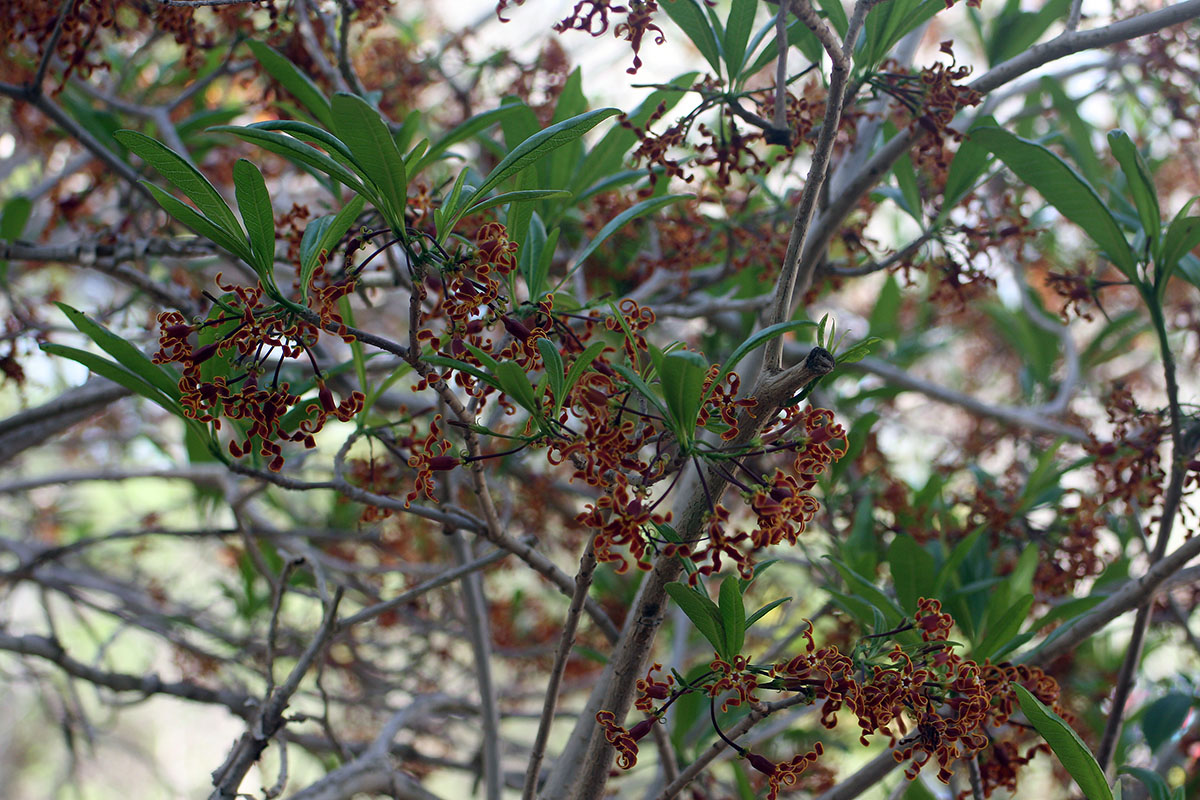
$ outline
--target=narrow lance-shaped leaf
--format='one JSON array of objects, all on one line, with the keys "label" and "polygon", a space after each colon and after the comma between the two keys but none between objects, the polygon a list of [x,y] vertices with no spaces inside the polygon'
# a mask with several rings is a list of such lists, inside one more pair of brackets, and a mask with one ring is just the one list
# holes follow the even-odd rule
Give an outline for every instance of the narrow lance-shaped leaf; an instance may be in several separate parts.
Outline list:
[{"label": "narrow lance-shaped leaf", "polygon": [[153,167],[195,204],[196,208],[217,226],[233,236],[243,236],[242,228],[233,212],[214,186],[192,164],[161,143],[136,131],[121,130],[114,133],[114,138]]},{"label": "narrow lance-shaped leaf", "polygon": [[725,641],[730,655],[737,655],[742,651],[746,626],[746,617],[745,610],[737,576],[731,575],[722,582],[719,592],[719,607],[725,634]]},{"label": "narrow lance-shaped leaf", "polygon": [[218,226],[209,219],[164,190],[148,181],[140,181],[165,211],[171,216],[201,236],[210,240],[249,264],[253,264],[254,257],[247,242],[239,235],[232,234]]},{"label": "narrow lance-shaped leaf", "polygon": [[[1196,198],[1191,198],[1173,219],[1168,227],[1163,240],[1162,251],[1159,266],[1168,278],[1184,257],[1200,244],[1200,216],[1186,216]],[[1166,279],[1160,278],[1160,292],[1165,289]]]},{"label": "narrow lance-shaped leaf", "polygon": [[570,392],[578,381],[584,372],[604,350],[607,346],[602,342],[598,341],[591,344],[577,357],[568,371],[563,392]]},{"label": "narrow lance-shaped leaf", "polygon": [[744,63],[747,43],[752,32],[758,4],[757,0],[733,0],[726,23],[723,51],[727,60],[730,79],[736,79]]},{"label": "narrow lance-shaped leaf", "polygon": [[667,408],[656,394],[634,370],[623,364],[614,364],[613,369],[630,383],[641,395],[647,399],[665,419],[671,416]]},{"label": "narrow lance-shaped leaf", "polygon": [[123,367],[174,400],[179,400],[178,376],[163,366],[154,363],[132,344],[100,324],[84,313],[62,302],[55,302],[59,309],[63,312],[74,327],[89,338],[106,353],[111,356]]},{"label": "narrow lance-shaped leaf", "polygon": [[1109,145],[1125,176],[1147,239],[1156,252],[1161,236],[1162,221],[1156,190],[1145,163],[1130,137],[1120,129],[1108,132]]},{"label": "narrow lance-shaped leaf", "polygon": [[1081,227],[1129,279],[1136,280],[1136,260],[1122,231],[1111,213],[1094,188],[1067,163],[1043,146],[1016,136],[1002,129],[985,127],[971,131],[970,136],[999,157],[1014,174],[1037,191],[1064,216]]},{"label": "narrow lance-shaped leaf", "polygon": [[570,277],[604,241],[631,221],[637,218],[654,212],[666,206],[684,199],[690,199],[694,195],[684,194],[682,195],[670,195],[652,198],[637,203],[616,216],[605,225],[588,244],[583,247],[576,257],[575,262],[557,286],[561,287]]},{"label": "narrow lance-shaped leaf", "polygon": [[[332,253],[334,247],[348,231],[363,209],[365,202],[363,196],[356,196],[336,215],[327,215],[312,221],[306,228],[300,247],[301,269],[300,276],[302,293],[307,297],[309,282],[319,262],[322,251],[327,255]],[[310,238],[310,229],[313,233]]]},{"label": "narrow lance-shaped leaf", "polygon": [[664,399],[670,412],[680,427],[680,433],[684,435],[684,443],[690,442],[703,400],[702,395],[703,383],[709,367],[708,362],[696,352],[680,350],[669,353],[663,357],[660,372]]},{"label": "narrow lance-shaped leaf", "polygon": [[463,217],[486,210],[499,205],[550,199],[563,199],[571,197],[571,193],[565,190],[539,189],[531,189],[504,193],[478,201],[464,212]]},{"label": "narrow lance-shaped leaf", "polygon": [[1148,792],[1150,800],[1172,800],[1172,793],[1170,787],[1162,776],[1151,770],[1124,764],[1118,770],[1118,774],[1129,775],[1141,782]]},{"label": "narrow lance-shaped leaf", "polygon": [[1003,647],[1018,634],[1035,600],[1031,594],[1026,594],[1020,598],[997,619],[989,623],[986,636],[972,651],[971,655],[973,660],[980,662],[999,653]]},{"label": "narrow lance-shaped leaf", "polygon": [[1014,683],[1012,687],[1026,716],[1038,732],[1047,742],[1064,767],[1082,791],[1088,800],[1112,800],[1113,795],[1103,772],[1095,758],[1079,736],[1064,720],[1048,708],[1022,685]]},{"label": "narrow lance-shaped leaf", "polygon": [[358,96],[339,92],[333,97],[334,131],[350,150],[360,168],[362,177],[377,187],[387,207],[383,210],[397,235],[403,235],[403,212],[406,205],[407,180],[404,162],[387,126],[378,112]]},{"label": "narrow lance-shaped leaf", "polygon": [[665,588],[668,594],[701,633],[713,646],[715,651],[724,658],[731,655],[727,650],[723,626],[719,610],[711,600],[696,590],[677,582],[667,583]]},{"label": "narrow lance-shaped leaf", "polygon": [[555,413],[560,409],[564,401],[564,390],[565,366],[555,344],[549,339],[542,337],[535,341],[542,358],[550,389],[554,399],[554,407]]},{"label": "narrow lance-shaped leaf", "polygon": [[[21,235],[32,211],[32,202],[29,198],[22,196],[15,196],[5,202],[0,210],[0,241],[13,242]],[[7,284],[8,261],[0,258],[0,287]]]},{"label": "narrow lance-shaped leaf", "polygon": [[256,58],[266,71],[290,93],[323,125],[333,127],[333,116],[329,102],[322,92],[308,76],[283,55],[269,46],[258,41],[248,40],[247,44]]},{"label": "narrow lance-shaped leaf", "polygon": [[273,266],[275,247],[275,227],[270,197],[263,177],[258,167],[245,159],[238,159],[234,166],[233,172],[238,208],[248,233],[252,252],[254,257],[253,265],[263,284],[274,286]]},{"label": "narrow lance-shaped leaf", "polygon": [[717,74],[721,73],[719,45],[712,28],[705,14],[695,0],[661,0],[660,5],[670,18],[678,25],[706,59]]},{"label": "narrow lance-shaped leaf", "polygon": [[144,380],[115,363],[93,353],[56,343],[44,342],[39,345],[43,352],[69,359],[81,364],[94,373],[110,380],[133,392],[153,401],[158,405],[174,412],[175,408],[172,401]]},{"label": "narrow lance-shaped leaf", "polygon": [[313,147],[284,134],[252,127],[226,126],[214,126],[208,131],[217,132],[227,132],[272,152],[313,168],[329,176],[357,193],[371,196],[374,192],[369,192],[355,173],[335,161],[329,156]]},{"label": "narrow lance-shaped leaf", "polygon": [[465,208],[472,206],[496,186],[559,147],[577,139],[605,119],[621,112],[615,108],[605,108],[584,113],[558,123],[534,134],[517,146],[498,164],[464,204]]},{"label": "narrow lance-shaped leaf", "polygon": [[310,144],[317,144],[342,163],[347,166],[353,161],[353,155],[345,143],[336,136],[329,132],[305,122],[290,120],[269,120],[253,123],[248,127],[259,130],[280,131],[294,136]]}]

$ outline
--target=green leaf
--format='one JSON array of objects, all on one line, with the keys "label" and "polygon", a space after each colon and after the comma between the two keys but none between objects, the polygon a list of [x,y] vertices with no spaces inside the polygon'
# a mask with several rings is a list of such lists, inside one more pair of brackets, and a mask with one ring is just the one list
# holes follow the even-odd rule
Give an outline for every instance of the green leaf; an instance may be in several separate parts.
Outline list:
[{"label": "green leaf", "polygon": [[459,360],[432,354],[422,355],[422,360],[432,365],[451,368],[469,375],[499,391],[503,391],[501,385],[497,379],[474,365]]},{"label": "green leaf", "polygon": [[554,401],[554,409],[556,413],[562,406],[565,396],[564,390],[565,366],[556,346],[551,340],[543,337],[538,339],[535,343],[542,357],[549,385]]},{"label": "green leaf", "polygon": [[1169,271],[1174,269],[1184,257],[1200,244],[1200,217],[1195,216],[1191,217],[1185,215],[1196,198],[1192,198],[1173,219],[1168,228],[1163,241],[1161,267],[1165,270]]},{"label": "green leaf", "polygon": [[583,373],[600,354],[607,348],[601,340],[590,344],[574,361],[568,371],[563,391],[569,393],[579,380]]},{"label": "green leaf", "polygon": [[1156,189],[1150,176],[1149,169],[1130,138],[1124,131],[1118,129],[1109,132],[1108,137],[1109,145],[1125,176],[1130,192],[1133,197],[1146,237],[1156,252],[1161,236],[1162,222]]},{"label": "green leaf", "polygon": [[888,625],[897,625],[906,615],[899,605],[882,591],[870,580],[857,573],[846,564],[840,560],[828,555],[824,557],[831,562],[842,576],[845,581],[847,588],[882,612]]},{"label": "green leaf", "polygon": [[733,655],[726,650],[725,634],[719,609],[708,597],[697,590],[678,582],[672,582],[665,585],[665,590],[700,632],[713,646],[718,655],[724,659],[727,655]]},{"label": "green leaf", "polygon": [[853,346],[836,356],[836,362],[839,368],[847,364],[856,363],[868,356],[875,346],[883,341],[880,337],[870,336],[854,344]]},{"label": "green leaf", "polygon": [[486,210],[499,205],[528,202],[540,200],[571,198],[571,193],[565,190],[541,189],[528,189],[508,192],[480,200],[465,210],[461,216],[466,216]]},{"label": "green leaf", "polygon": [[728,74],[732,82],[737,79],[745,60],[747,43],[752,32],[758,4],[758,0],[733,0],[726,23],[723,44],[723,50],[728,67]]},{"label": "green leaf", "polygon": [[586,244],[576,256],[574,264],[558,284],[559,288],[581,267],[589,256],[609,237],[634,219],[651,213],[680,200],[694,197],[688,193],[683,195],[667,195],[644,200],[632,206],[619,214],[607,223],[596,235],[593,239]]},{"label": "green leaf", "polygon": [[681,443],[686,444],[691,442],[702,401],[703,382],[709,368],[708,362],[698,353],[684,350],[677,350],[664,355],[660,369],[660,377],[665,402],[682,435]]},{"label": "green leaf", "polygon": [[387,126],[378,112],[357,95],[338,93],[333,96],[334,131],[350,150],[361,169],[363,178],[376,186],[387,208],[381,208],[396,235],[404,235],[403,215],[407,202],[407,180],[404,161]]},{"label": "green leaf", "polygon": [[[939,219],[945,218],[953,207],[963,198],[985,172],[992,159],[990,152],[976,140],[968,135],[961,143],[951,162],[943,192],[943,201]],[[991,115],[985,115],[975,120],[970,130],[982,127],[996,127],[997,123]]]},{"label": "green leaf", "polygon": [[730,655],[736,655],[741,653],[744,643],[746,624],[746,617],[745,610],[737,576],[732,574],[722,582],[719,592],[719,610],[723,625],[727,650]]},{"label": "green leaf", "polygon": [[350,150],[343,141],[331,133],[308,123],[291,120],[270,120],[261,122],[253,123],[249,127],[257,130],[274,131],[282,131],[310,144],[315,144],[326,150],[335,160],[349,168],[353,168],[354,158]]},{"label": "green leaf", "polygon": [[553,125],[529,137],[511,151],[491,172],[464,204],[469,207],[488,194],[494,187],[560,147],[578,139],[602,121],[621,112],[615,108],[605,108],[585,113]]},{"label": "green leaf", "polygon": [[40,349],[49,354],[69,359],[81,364],[94,373],[108,379],[141,396],[189,422],[196,423],[185,416],[181,406],[143,379],[116,363],[90,352],[67,346],[54,343],[45,342],[40,344]]},{"label": "green leaf", "polygon": [[1171,794],[1170,787],[1162,776],[1148,769],[1127,765],[1123,765],[1117,770],[1118,774],[1130,775],[1142,783],[1148,791],[1150,800],[1171,800]]},{"label": "green leaf", "polygon": [[[579,167],[584,149],[584,142],[578,139],[568,145],[558,149],[549,157],[549,168],[544,171],[548,179],[547,186],[564,187],[571,183],[575,170]],[[587,110],[588,104],[582,90],[582,68],[576,67],[568,76],[562,87],[555,105],[554,114],[550,121],[553,125],[583,113]]]},{"label": "green leaf", "polygon": [[1096,759],[1074,730],[1060,717],[1044,705],[1022,685],[1014,683],[1012,687],[1018,698],[1023,712],[1038,732],[1047,742],[1064,767],[1082,791],[1087,800],[1113,800],[1113,794]]},{"label": "green leaf", "polygon": [[[848,535],[839,540],[838,555],[855,571],[863,575],[871,576],[875,574],[879,559],[878,548],[874,530],[875,524],[873,512],[875,499],[872,494],[864,492],[858,501]],[[906,606],[904,595],[897,589],[897,594],[902,604]],[[840,464],[847,459],[839,459]]]},{"label": "green leaf", "polygon": [[74,327],[90,339],[105,352],[116,360],[121,366],[174,400],[178,400],[180,396],[178,385],[179,376],[164,366],[155,364],[135,346],[97,322],[84,313],[62,302],[55,302],[59,309],[63,312]]},{"label": "green leaf", "polygon": [[1144,708],[1141,721],[1141,727],[1147,743],[1153,753],[1178,733],[1183,727],[1191,708],[1198,703],[1196,698],[1187,693],[1175,691],[1156,699]]},{"label": "green leaf", "polygon": [[704,12],[694,0],[660,0],[660,6],[693,43],[712,67],[716,74],[721,73],[719,46],[714,32]]},{"label": "green leaf", "polygon": [[[671,415],[662,401],[645,382],[637,372],[623,364],[614,364],[613,369],[624,378],[644,397],[656,408],[664,419],[670,419]],[[678,435],[679,431],[674,431]]]},{"label": "green leaf", "polygon": [[498,364],[495,374],[503,392],[511,399],[531,414],[536,420],[541,421],[544,417],[544,412],[534,393],[533,388],[528,377],[522,368],[513,361],[505,361]]},{"label": "green leaf", "polygon": [[132,130],[120,130],[113,136],[126,147],[156,169],[173,185],[186,195],[201,213],[231,236],[241,237],[244,233],[235,215],[216,189],[192,164],[158,141]]},{"label": "green leaf", "polygon": [[[1092,143],[1093,127],[1082,119],[1077,110],[1083,98],[1071,98],[1065,93],[1061,82],[1049,76],[1044,76],[1040,82],[1040,87],[1050,98],[1058,115],[1060,129],[1058,133],[1067,151],[1086,179],[1094,185],[1099,185],[1104,179],[1106,171],[1103,167]],[[993,119],[990,125],[999,126]]]},{"label": "green leaf", "polygon": [[475,346],[468,342],[464,342],[464,347],[478,359],[483,366],[492,372],[492,374],[497,374],[499,370],[500,362],[489,353]]},{"label": "green leaf", "polygon": [[216,126],[208,130],[215,132],[227,132],[295,162],[309,166],[341,183],[357,193],[372,197],[375,192],[368,191],[355,173],[338,163],[329,156],[313,147],[289,136],[275,132],[252,127],[232,126]]},{"label": "green leaf", "polygon": [[939,568],[932,590],[932,596],[941,597],[943,588],[947,585],[951,578],[955,577],[960,566],[978,541],[986,529],[981,526],[957,543],[946,560]]},{"label": "green leaf", "polygon": [[140,181],[165,211],[171,216],[201,236],[212,241],[249,264],[254,265],[254,255],[245,239],[230,233],[167,192],[148,181]]},{"label": "green leaf", "polygon": [[[29,198],[22,196],[15,196],[4,202],[3,207],[0,211],[0,240],[10,242],[16,241],[23,231],[32,211],[32,202]],[[0,286],[7,286],[8,261],[4,258],[0,263]]]},{"label": "green leaf", "polygon": [[745,628],[749,629],[753,624],[776,608],[784,603],[789,602],[792,598],[791,596],[777,599],[765,605],[748,617],[745,624]]},{"label": "green leaf", "polygon": [[1018,137],[1002,129],[986,127],[973,130],[969,136],[998,156],[1014,174],[1036,190],[1065,217],[1080,226],[1130,280],[1136,280],[1136,260],[1124,235],[1110,211],[1091,185],[1063,160],[1040,144]]},{"label": "green leaf", "polygon": [[[1065,16],[1070,5],[1070,0],[1049,0],[1036,12],[1019,11],[1019,5],[1010,3],[995,19],[988,34],[984,37],[989,65],[993,66],[1018,55],[1033,45],[1052,24]],[[974,15],[975,9],[969,9]]]},{"label": "green leaf", "polygon": [[417,174],[434,162],[450,147],[457,143],[468,139],[494,125],[524,106],[523,102],[508,102],[497,108],[473,116],[458,125],[433,144],[429,148],[410,168],[411,175]]},{"label": "green leaf", "polygon": [[306,226],[300,248],[301,269],[300,274],[301,290],[307,299],[309,283],[323,253],[331,254],[335,246],[348,231],[362,211],[365,204],[364,198],[360,195],[355,197],[335,215],[326,215],[312,221]]},{"label": "green leaf", "polygon": [[330,104],[323,93],[311,79],[282,54],[265,44],[249,39],[247,43],[255,57],[268,73],[302,104],[304,108],[323,125],[332,129],[334,122]]},{"label": "green leaf", "polygon": [[[892,0],[874,6],[868,14],[864,28],[864,63],[873,66],[879,63],[891,50],[896,43],[908,33],[931,18],[940,11],[945,9],[945,4],[940,0]],[[831,12],[834,5],[841,6],[840,0],[833,0],[828,3],[822,2],[822,7]],[[843,37],[846,29],[840,29]]]},{"label": "green leaf", "polygon": [[1019,599],[996,621],[988,625],[988,631],[983,640],[972,649],[971,659],[979,663],[1003,651],[1002,647],[1011,641],[1019,632],[1035,600],[1031,594],[1026,594]]},{"label": "green leaf", "polygon": [[256,272],[266,285],[274,285],[273,266],[275,250],[275,229],[271,200],[263,177],[258,167],[245,159],[238,159],[233,168],[233,176],[238,207],[249,236],[251,250],[254,257],[253,265]]},{"label": "green leaf", "polygon": [[932,597],[931,590],[935,574],[935,563],[932,555],[907,534],[896,534],[888,552],[888,561],[897,597],[901,606],[907,613],[912,614],[917,611],[917,602],[920,597]]}]

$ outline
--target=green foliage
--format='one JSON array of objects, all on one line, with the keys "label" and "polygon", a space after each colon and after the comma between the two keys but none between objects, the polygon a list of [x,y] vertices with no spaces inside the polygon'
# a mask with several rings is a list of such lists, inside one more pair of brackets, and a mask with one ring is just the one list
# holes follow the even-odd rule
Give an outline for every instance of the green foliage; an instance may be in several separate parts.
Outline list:
[{"label": "green foliage", "polygon": [[1013,687],[1022,710],[1031,723],[1050,746],[1059,760],[1088,800],[1112,800],[1113,794],[1095,758],[1079,736],[1064,720],[1048,708],[1023,686],[1015,683]]}]

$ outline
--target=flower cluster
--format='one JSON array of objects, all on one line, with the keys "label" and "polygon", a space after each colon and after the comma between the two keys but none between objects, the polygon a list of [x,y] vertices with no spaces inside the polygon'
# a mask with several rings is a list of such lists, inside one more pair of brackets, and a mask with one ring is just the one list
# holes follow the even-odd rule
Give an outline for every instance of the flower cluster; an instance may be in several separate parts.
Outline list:
[{"label": "flower cluster", "polygon": [[[153,358],[156,364],[180,363],[184,370],[179,382],[182,405],[187,416],[220,429],[222,417],[233,420],[239,434],[227,444],[231,455],[239,458],[256,451],[267,460],[272,471],[281,470],[284,462],[281,442],[299,442],[310,448],[329,417],[348,422],[362,407],[365,397],[358,390],[338,403],[317,366],[312,350],[321,335],[321,327],[282,305],[265,303],[263,286],[224,285],[219,274],[216,283],[226,294],[218,300],[208,321],[190,324],[180,313],[172,311],[159,314],[160,346]],[[286,360],[307,356],[316,375],[317,399],[294,410],[301,399],[279,375]],[[344,288],[314,290],[318,311],[314,314],[322,323],[341,326],[341,320],[331,306]],[[260,387],[259,383],[272,356],[278,356],[269,388]],[[320,281],[324,273],[319,268],[314,278]]]},{"label": "flower cluster", "polygon": [[781,762],[773,762],[761,755],[754,753],[746,753],[746,760],[756,770],[768,776],[768,789],[767,800],[776,800],[781,789],[795,784],[806,771],[817,762],[824,751],[822,743],[817,742],[812,750]]},{"label": "flower cluster", "polygon": [[732,560],[741,576],[748,579],[753,575],[754,555],[765,548],[785,542],[794,545],[819,510],[819,503],[811,494],[820,476],[832,462],[844,455],[846,432],[828,409],[789,407],[762,435],[763,447],[758,454],[791,452],[793,456],[790,472],[777,469],[771,478],[765,480],[751,472],[736,458],[729,462],[744,472],[754,475],[755,485],[748,485],[731,472],[721,472],[725,478],[741,489],[747,504],[754,513],[756,524],[752,530],[738,530],[731,526],[731,510],[719,502],[711,508],[705,526],[705,539],[696,545],[674,544],[670,551],[697,562],[698,569],[688,577],[692,582],[721,570],[723,556]]},{"label": "flower cluster", "polygon": [[[878,658],[873,647],[859,647],[849,656],[834,645],[816,646],[811,624],[802,634],[807,644],[801,652],[764,670],[737,654],[731,661],[715,658],[707,672],[685,685],[653,680],[658,663],[637,687],[636,707],[650,717],[629,731],[617,725],[613,713],[603,710],[596,716],[609,742],[619,749],[619,765],[625,770],[636,764],[637,741],[674,701],[688,692],[703,692],[715,706],[721,696],[728,696],[720,708],[758,703],[757,692],[764,690],[800,693],[811,704],[821,703],[821,724],[830,730],[838,725],[838,712],[845,709],[855,716],[864,746],[872,735],[887,736],[896,762],[909,762],[905,776],[911,780],[930,762],[937,761],[939,780],[948,784],[956,761],[979,756],[986,797],[999,788],[1015,790],[1018,770],[1037,753],[1048,749],[1044,743],[1032,743],[1022,756],[1018,745],[1027,734],[1026,727],[1009,723],[1018,703],[1013,687],[1019,683],[1062,716],[1057,683],[1035,666],[970,662],[958,656],[948,638],[953,622],[937,600],[920,598],[915,616],[892,631],[867,638],[864,642],[886,635],[901,639]],[[717,734],[767,777],[771,799],[817,762],[824,751],[819,741],[809,752],[778,762],[747,751],[725,737],[718,728]]]}]

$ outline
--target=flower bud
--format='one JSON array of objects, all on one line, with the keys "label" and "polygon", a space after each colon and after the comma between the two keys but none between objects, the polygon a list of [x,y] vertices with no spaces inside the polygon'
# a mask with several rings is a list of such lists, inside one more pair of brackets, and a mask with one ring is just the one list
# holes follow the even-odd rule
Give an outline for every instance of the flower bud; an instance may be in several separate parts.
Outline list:
[{"label": "flower bud", "polygon": [[644,720],[635,725],[629,732],[630,738],[634,741],[638,741],[651,731],[657,719],[652,717]]},{"label": "flower bud", "polygon": [[746,753],[746,760],[757,770],[769,776],[774,775],[777,770],[776,764],[763,756],[755,753]]},{"label": "flower bud", "polygon": [[447,471],[453,469],[458,466],[461,462],[457,457],[445,455],[431,457],[427,463],[431,471]]},{"label": "flower bud", "polygon": [[507,332],[515,338],[524,341],[528,340],[532,334],[529,328],[521,322],[507,315],[501,315],[501,320]]},{"label": "flower bud", "polygon": [[194,364],[200,364],[212,358],[216,353],[220,345],[220,342],[212,342],[194,350],[188,360]]}]

